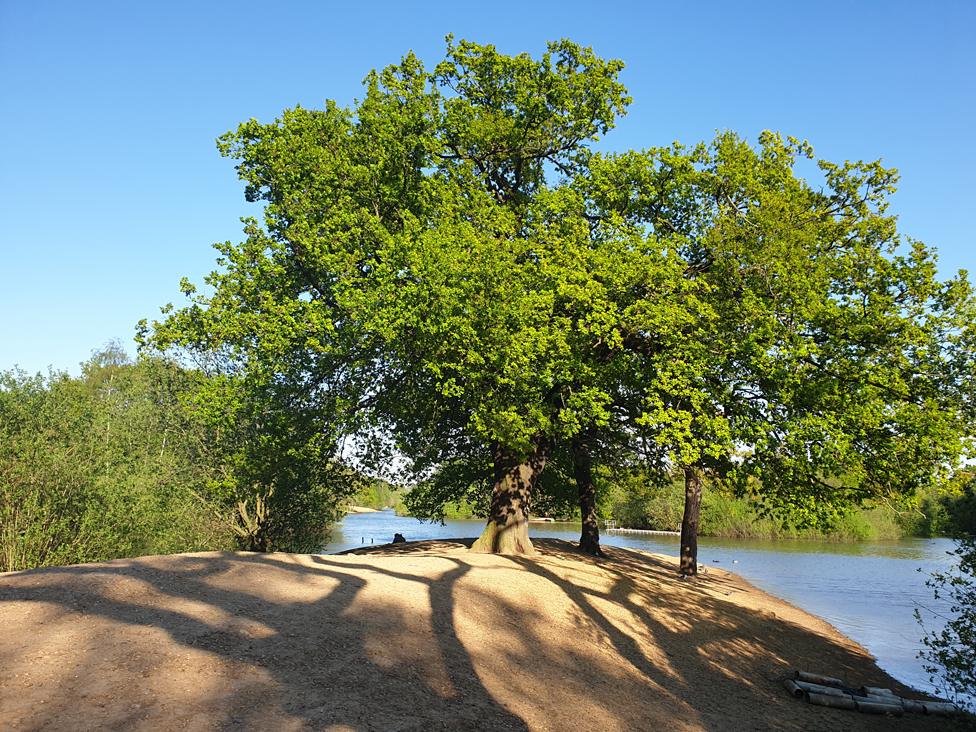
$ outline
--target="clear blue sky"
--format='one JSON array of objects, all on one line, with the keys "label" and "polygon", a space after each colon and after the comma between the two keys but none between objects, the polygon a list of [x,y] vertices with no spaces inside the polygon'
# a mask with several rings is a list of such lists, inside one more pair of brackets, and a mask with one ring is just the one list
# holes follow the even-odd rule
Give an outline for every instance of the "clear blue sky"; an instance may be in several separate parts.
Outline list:
[{"label": "clear blue sky", "polygon": [[395,61],[410,48],[432,64],[442,57],[444,34],[495,44],[503,51],[540,53],[546,40],[565,36],[627,63],[623,77],[635,101],[604,147],[618,149],[708,139],[716,129],[733,129],[753,139],[766,128],[809,139],[820,156],[835,160],[880,158],[903,173],[893,206],[904,232],[939,248],[943,276],[976,264],[973,243],[976,106],[976,2],[656,3],[416,2],[47,2],[43,0],[0,0],[0,371],[18,364],[29,371],[77,368],[92,350],[117,337],[131,351],[135,321],[158,314],[159,305],[180,301],[177,283],[184,274],[197,283],[214,265],[213,241],[240,238],[239,217],[250,212],[230,161],[218,157],[213,139],[251,116],[268,122],[289,105],[320,106],[327,97],[348,103],[360,93],[360,81],[370,69]]}]

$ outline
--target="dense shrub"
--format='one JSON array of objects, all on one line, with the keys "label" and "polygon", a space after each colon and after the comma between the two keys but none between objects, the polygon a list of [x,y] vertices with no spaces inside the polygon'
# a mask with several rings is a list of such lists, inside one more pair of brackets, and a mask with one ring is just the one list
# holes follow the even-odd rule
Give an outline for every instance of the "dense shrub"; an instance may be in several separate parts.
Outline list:
[{"label": "dense shrub", "polygon": [[341,514],[347,498],[362,482],[361,477],[338,460],[339,443],[329,403],[304,399],[300,388],[286,380],[259,375],[239,375],[231,372],[198,377],[194,389],[184,396],[182,414],[186,424],[195,462],[200,474],[198,493],[213,516],[224,522],[238,547],[250,551],[316,552],[327,542],[330,527]]},{"label": "dense shrub", "polygon": [[292,400],[273,384],[248,383],[238,378],[207,376],[162,359],[144,358],[131,364],[120,349],[111,346],[84,365],[79,379],[60,373],[34,377],[15,371],[0,373],[0,571],[169,552],[232,548],[312,552],[323,546],[347,496],[357,484],[358,476],[336,460],[336,440],[327,416]]},{"label": "dense shrub", "polygon": [[184,374],[161,361],[146,361],[130,365],[117,350],[111,349],[92,358],[77,380],[61,373],[44,377],[9,371],[0,375],[0,572],[39,566],[104,560],[115,557],[230,546],[213,512],[199,510],[199,498],[192,489],[200,480],[200,468],[194,464],[181,428],[178,392],[186,387]]}]

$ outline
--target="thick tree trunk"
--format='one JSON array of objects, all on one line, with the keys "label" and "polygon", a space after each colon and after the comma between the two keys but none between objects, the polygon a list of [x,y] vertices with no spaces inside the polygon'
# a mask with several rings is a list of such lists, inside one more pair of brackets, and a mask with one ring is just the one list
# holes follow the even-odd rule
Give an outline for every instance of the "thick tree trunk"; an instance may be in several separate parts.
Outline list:
[{"label": "thick tree trunk", "polygon": [[509,554],[531,554],[535,552],[528,534],[528,508],[531,489],[543,471],[547,459],[546,451],[540,448],[527,459],[521,460],[500,449],[496,449],[494,461],[494,482],[489,519],[482,534],[471,547],[472,552]]},{"label": "thick tree trunk", "polygon": [[685,499],[680,542],[680,563],[679,570],[682,575],[689,576],[697,576],[698,572],[697,560],[698,548],[697,542],[702,490],[702,478],[700,470],[694,466],[686,466],[684,470],[685,488]]},{"label": "thick tree trunk", "polygon": [[582,523],[580,546],[581,550],[589,554],[597,556],[604,556],[600,546],[598,519],[596,509],[596,492],[592,476],[592,464],[590,452],[586,444],[581,440],[574,440],[572,445],[574,469],[574,476],[577,484]]}]

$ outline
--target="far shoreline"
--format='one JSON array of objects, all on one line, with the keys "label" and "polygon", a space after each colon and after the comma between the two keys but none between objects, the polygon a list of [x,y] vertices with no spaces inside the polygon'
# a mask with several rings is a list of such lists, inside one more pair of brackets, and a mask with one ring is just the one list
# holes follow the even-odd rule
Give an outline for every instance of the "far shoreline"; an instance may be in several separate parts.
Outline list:
[{"label": "far shoreline", "polygon": [[345,514],[379,513],[381,510],[367,507],[350,505],[345,508]]}]

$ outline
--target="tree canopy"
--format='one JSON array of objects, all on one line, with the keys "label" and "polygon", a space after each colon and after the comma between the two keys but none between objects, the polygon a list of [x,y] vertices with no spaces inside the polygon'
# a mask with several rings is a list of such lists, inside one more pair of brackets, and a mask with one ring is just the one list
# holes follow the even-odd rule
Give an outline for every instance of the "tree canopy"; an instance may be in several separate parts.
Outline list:
[{"label": "tree canopy", "polygon": [[527,506],[553,456],[572,466],[584,520],[583,548],[598,552],[592,465],[635,455],[662,470],[680,468],[689,479],[691,514],[703,472],[724,475],[760,497],[768,508],[814,522],[868,496],[902,497],[954,463],[972,436],[973,298],[964,275],[944,284],[936,281],[933,252],[914,242],[907,253],[886,208],[897,174],[877,163],[816,163],[816,185],[797,172],[814,154],[807,143],[764,132],[755,147],[729,131],[690,149],[679,144],[613,154],[594,153],[591,144],[610,131],[630,100],[618,77],[623,66],[567,40],[556,42],[538,59],[448,37],[445,59],[429,71],[413,54],[365,79],[365,97],[350,109],[330,100],[323,110],[289,109],[274,123],[246,122],[220,139],[220,152],[235,160],[249,200],[263,203],[263,221],[246,220],[244,242],[220,244],[222,269],[210,275],[206,295],[183,283],[192,303],[142,330],[147,344],[188,354],[216,372],[269,389],[321,431],[333,461],[346,434],[365,450],[391,445],[410,460],[417,478],[439,474],[427,496],[442,496],[487,479],[492,485],[488,524],[475,549],[528,553]]},{"label": "tree canopy", "polygon": [[739,480],[740,491],[752,491],[769,511],[802,523],[828,523],[842,510],[868,497],[896,500],[944,476],[970,446],[974,418],[967,370],[973,368],[973,296],[964,273],[946,283],[936,281],[934,252],[912,241],[907,252],[886,207],[898,175],[876,162],[835,164],[817,160],[823,183],[816,188],[797,173],[797,162],[815,158],[809,144],[766,132],[755,149],[732,133],[720,133],[711,145],[687,149],[678,145],[593,160],[592,199],[600,216],[609,210],[653,231],[655,237],[676,247],[687,277],[696,283],[694,310],[682,326],[680,344],[662,347],[652,328],[639,328],[629,336],[638,355],[643,404],[637,421],[676,466],[683,467],[691,489],[685,512],[697,513],[701,470],[709,469]]}]

